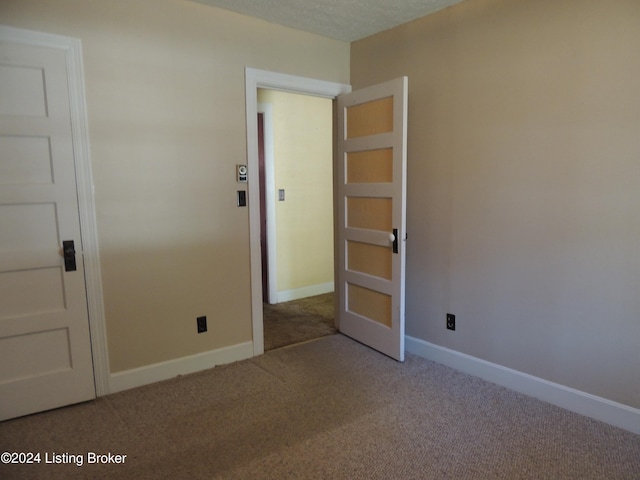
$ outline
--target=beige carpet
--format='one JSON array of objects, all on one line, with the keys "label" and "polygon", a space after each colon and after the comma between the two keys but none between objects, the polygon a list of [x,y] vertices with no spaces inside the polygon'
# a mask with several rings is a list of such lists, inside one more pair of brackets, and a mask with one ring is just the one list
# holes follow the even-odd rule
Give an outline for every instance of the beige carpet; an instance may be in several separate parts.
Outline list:
[{"label": "beige carpet", "polygon": [[332,334],[336,332],[335,326],[334,296],[333,292],[292,301],[272,305],[268,304],[263,304],[264,347],[265,351],[307,341],[323,336]]},{"label": "beige carpet", "polygon": [[[341,335],[332,335],[292,347],[278,349],[256,358],[98,399],[94,402],[0,423],[0,450],[81,455],[84,464],[0,465],[0,479],[350,479],[577,479],[636,480],[640,478],[640,436],[567,411],[409,354],[402,365]],[[85,464],[89,452],[127,454],[125,463],[105,465]]]}]

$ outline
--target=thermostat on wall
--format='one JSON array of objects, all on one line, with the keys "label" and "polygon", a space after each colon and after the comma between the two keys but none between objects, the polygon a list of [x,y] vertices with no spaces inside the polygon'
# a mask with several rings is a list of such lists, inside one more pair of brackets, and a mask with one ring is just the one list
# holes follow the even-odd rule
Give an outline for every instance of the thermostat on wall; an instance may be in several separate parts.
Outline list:
[{"label": "thermostat on wall", "polygon": [[248,170],[246,165],[242,165],[240,164],[238,165],[237,166],[237,182],[244,183],[248,182],[247,181],[247,174]]}]

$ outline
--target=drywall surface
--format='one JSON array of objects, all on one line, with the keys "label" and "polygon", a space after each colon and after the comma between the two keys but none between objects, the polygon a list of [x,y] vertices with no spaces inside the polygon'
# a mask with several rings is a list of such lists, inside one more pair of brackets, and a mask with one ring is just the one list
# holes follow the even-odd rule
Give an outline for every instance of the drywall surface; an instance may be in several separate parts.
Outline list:
[{"label": "drywall surface", "polygon": [[[245,92],[244,68],[249,67],[344,83],[349,82],[349,45],[192,2],[177,0],[3,0],[0,4],[0,17],[5,25],[80,38],[82,43],[103,284],[110,369],[114,373],[252,341],[248,208],[236,207],[236,191],[247,187],[235,182],[235,164],[246,163]],[[196,317],[208,316],[208,333],[196,334]]]},{"label": "drywall surface", "polygon": [[[407,296],[405,301],[408,335],[634,407],[640,407],[640,97],[638,93],[640,28],[640,3],[633,1],[472,0],[351,45],[351,78],[354,89],[405,74],[409,77]],[[456,332],[445,330],[445,313],[456,314]]]}]

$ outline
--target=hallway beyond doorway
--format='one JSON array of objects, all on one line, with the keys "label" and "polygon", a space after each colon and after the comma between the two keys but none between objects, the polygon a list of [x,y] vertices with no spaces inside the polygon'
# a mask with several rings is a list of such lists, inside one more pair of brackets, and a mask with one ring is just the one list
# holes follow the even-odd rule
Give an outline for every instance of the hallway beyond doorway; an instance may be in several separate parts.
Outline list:
[{"label": "hallway beyond doorway", "polygon": [[264,350],[266,351],[306,341],[335,333],[334,292],[277,304],[263,304],[264,326]]}]

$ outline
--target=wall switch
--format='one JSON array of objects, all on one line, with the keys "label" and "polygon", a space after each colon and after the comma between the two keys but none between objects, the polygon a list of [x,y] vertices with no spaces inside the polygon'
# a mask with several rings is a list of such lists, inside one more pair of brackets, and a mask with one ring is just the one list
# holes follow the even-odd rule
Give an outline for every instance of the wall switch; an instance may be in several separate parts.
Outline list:
[{"label": "wall switch", "polygon": [[279,201],[284,201],[285,199],[285,190],[283,189],[279,189],[278,193],[278,197]]},{"label": "wall switch", "polygon": [[207,317],[205,316],[200,316],[202,317],[197,317],[197,333],[203,333],[207,331]]},{"label": "wall switch", "polygon": [[246,191],[242,190],[238,191],[237,192],[237,206],[240,207],[244,207],[247,205],[246,200]]}]

